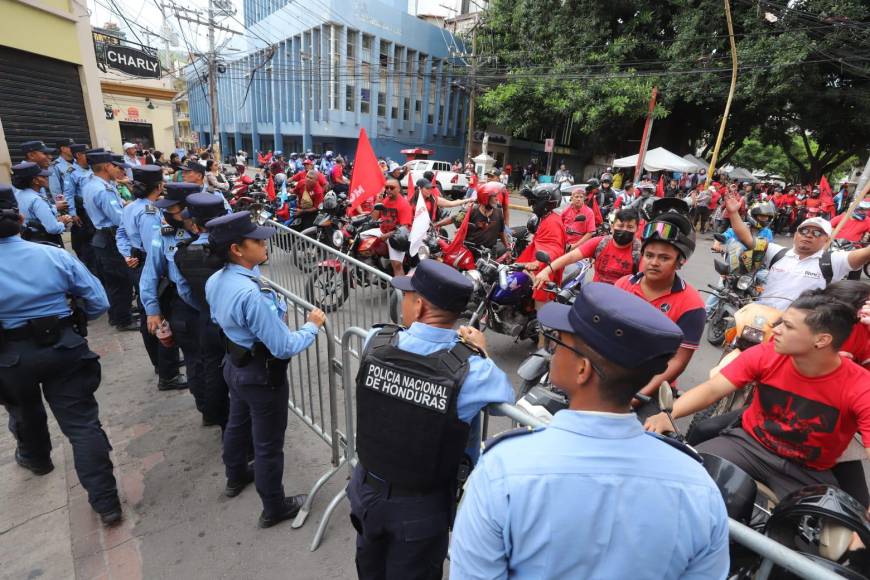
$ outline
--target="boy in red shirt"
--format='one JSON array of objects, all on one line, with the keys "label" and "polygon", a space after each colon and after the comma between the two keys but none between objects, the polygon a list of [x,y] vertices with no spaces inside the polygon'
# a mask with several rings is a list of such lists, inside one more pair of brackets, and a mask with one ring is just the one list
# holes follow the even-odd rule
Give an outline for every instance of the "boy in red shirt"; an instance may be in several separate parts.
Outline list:
[{"label": "boy in red shirt", "polygon": [[[742,417],[740,427],[726,430],[718,436],[698,446],[697,450],[727,459],[770,488],[779,498],[806,485],[822,484],[839,485],[831,470],[857,431],[867,443],[870,439],[870,373],[850,360],[839,355],[839,349],[857,321],[854,309],[825,295],[821,289],[806,291],[785,311],[779,324],[774,326],[774,340],[748,349],[710,380],[689,391],[676,402],[672,416],[678,418],[699,411],[739,388],[755,382],[757,391]],[[648,419],[644,427],[661,433],[672,429],[666,415],[660,414]]]}]

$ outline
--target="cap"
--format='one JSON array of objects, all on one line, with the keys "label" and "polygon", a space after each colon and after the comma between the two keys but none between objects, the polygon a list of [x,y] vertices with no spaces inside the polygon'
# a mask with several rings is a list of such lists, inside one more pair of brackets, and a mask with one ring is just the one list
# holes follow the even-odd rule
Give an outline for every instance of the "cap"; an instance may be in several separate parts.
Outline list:
[{"label": "cap", "polygon": [[195,171],[200,173],[205,174],[206,170],[204,165],[195,160],[189,160],[182,168],[183,171]]},{"label": "cap", "polygon": [[44,153],[53,153],[57,150],[48,147],[41,141],[35,141],[28,141],[24,142],[20,145],[20,149],[23,154],[35,151],[40,151]]},{"label": "cap", "polygon": [[572,306],[549,302],[538,312],[538,320],[542,326],[573,334],[579,337],[604,358],[623,368],[630,369],[644,368],[655,373],[664,372],[668,362],[677,351],[683,339],[683,334],[679,327],[663,313],[643,299],[609,284],[593,282],[582,287]]},{"label": "cap", "polygon": [[394,277],[391,282],[392,286],[400,290],[416,292],[428,301],[440,308],[454,312],[462,312],[470,299],[474,287],[471,281],[453,268],[441,262],[433,260],[421,260],[412,276]]},{"label": "cap", "polygon": [[40,176],[46,177],[50,175],[49,170],[44,170],[37,164],[33,162],[23,162],[11,167],[13,176],[28,179],[32,179],[33,177]]},{"label": "cap", "polygon": [[303,165],[309,165],[309,164],[313,165],[314,161],[310,158],[308,158],[306,157],[303,161]]},{"label": "cap", "polygon": [[419,189],[426,188],[433,188],[432,183],[428,180],[424,178],[420,178],[422,179],[418,179],[415,183],[415,187]]},{"label": "cap", "polygon": [[501,172],[501,171],[496,168],[492,168],[485,173],[485,176],[496,176],[494,177],[500,176]]},{"label": "cap", "polygon": [[136,148],[137,146],[136,144],[129,142],[125,142],[122,147],[122,148],[125,152],[126,150],[132,148]]},{"label": "cap", "polygon": [[201,191],[201,186],[196,184],[180,182],[170,182],[165,184],[165,193],[163,198],[155,201],[154,205],[160,208],[166,208],[181,203],[185,203],[188,196]]},{"label": "cap", "polygon": [[56,141],[55,144],[58,148],[63,147],[70,147],[74,144],[74,140],[69,138],[64,138]]},{"label": "cap", "polygon": [[94,148],[86,150],[86,154],[97,153],[101,153],[106,151],[105,149],[101,147],[96,147],[98,148]]},{"label": "cap", "polygon": [[186,217],[196,218],[202,222],[205,222],[226,214],[226,209],[221,199],[217,196],[211,193],[203,192],[199,192],[190,195],[186,200],[187,206],[185,213],[189,214]]},{"label": "cap", "polygon": [[269,238],[276,233],[275,227],[259,226],[253,222],[249,211],[242,211],[236,213],[224,215],[211,220],[205,224],[209,231],[209,241],[218,244],[223,244],[243,238],[263,240]]},{"label": "cap", "polygon": [[15,197],[13,188],[9,185],[0,183],[0,210],[17,209],[17,201]]},{"label": "cap", "polygon": [[119,167],[126,169],[133,167],[131,165],[125,162],[123,155],[115,154],[111,154],[111,163]]},{"label": "cap", "polygon": [[394,162],[391,162],[388,167],[388,172],[391,173],[396,170],[402,169],[401,168],[401,167],[398,163]]},{"label": "cap", "polygon": [[74,144],[70,145],[70,147],[72,154],[80,153],[85,153],[88,149],[88,145],[84,144]]},{"label": "cap", "polygon": [[134,180],[150,186],[160,183],[163,179],[163,172],[161,167],[154,165],[143,165],[132,168],[132,175]]},{"label": "cap", "polygon": [[814,217],[805,220],[801,223],[799,227],[809,226],[813,226],[818,228],[825,232],[828,237],[832,234],[832,228],[831,223],[823,218],[819,217]]},{"label": "cap", "polygon": [[86,153],[88,163],[92,165],[96,164],[109,163],[113,161],[111,152],[91,150]]}]

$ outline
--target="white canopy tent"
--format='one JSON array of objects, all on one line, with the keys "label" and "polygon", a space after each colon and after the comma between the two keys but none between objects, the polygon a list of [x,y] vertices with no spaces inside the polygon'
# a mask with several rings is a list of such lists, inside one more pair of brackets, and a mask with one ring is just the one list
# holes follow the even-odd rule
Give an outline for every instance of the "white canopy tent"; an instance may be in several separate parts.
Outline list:
[{"label": "white canopy tent", "polygon": [[[644,159],[644,169],[651,172],[666,171],[689,172],[689,173],[696,172],[697,168],[694,164],[662,147],[658,147],[647,152]],[[635,167],[637,163],[638,155],[636,154],[631,156],[615,159],[612,165],[615,167]]]},{"label": "white canopy tent", "polygon": [[686,160],[696,165],[699,170],[703,169],[705,170],[709,168],[709,164],[703,160],[691,154],[687,154],[682,157]]},{"label": "white canopy tent", "polygon": [[755,182],[759,180],[750,172],[746,169],[729,165],[727,165],[721,168],[721,171],[733,179],[737,179],[743,181]]}]

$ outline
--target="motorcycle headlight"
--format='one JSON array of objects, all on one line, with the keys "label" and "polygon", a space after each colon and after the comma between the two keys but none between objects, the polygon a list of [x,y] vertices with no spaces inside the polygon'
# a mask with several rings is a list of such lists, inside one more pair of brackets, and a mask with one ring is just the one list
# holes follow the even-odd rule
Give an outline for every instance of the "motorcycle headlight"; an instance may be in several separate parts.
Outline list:
[{"label": "motorcycle headlight", "polygon": [[738,289],[742,291],[746,291],[750,287],[752,282],[752,278],[748,275],[744,275],[739,277],[736,285]]},{"label": "motorcycle headlight", "polygon": [[342,246],[344,239],[342,232],[337,230],[332,233],[332,242],[335,247],[339,248]]},{"label": "motorcycle headlight", "polygon": [[473,283],[474,287],[474,291],[478,290],[483,286],[483,282],[481,274],[478,270],[468,270],[462,273]]},{"label": "motorcycle headlight", "polygon": [[420,246],[418,250],[418,257],[420,260],[427,259],[430,257],[430,252],[428,247],[425,244]]}]

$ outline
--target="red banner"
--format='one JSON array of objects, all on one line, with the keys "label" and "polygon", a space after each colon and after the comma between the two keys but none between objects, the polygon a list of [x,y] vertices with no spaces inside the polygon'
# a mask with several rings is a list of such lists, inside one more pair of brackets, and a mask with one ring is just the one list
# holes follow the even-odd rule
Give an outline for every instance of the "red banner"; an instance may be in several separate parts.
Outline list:
[{"label": "red banner", "polygon": [[655,193],[656,197],[661,198],[665,196],[664,182],[663,175],[660,175],[656,188],[656,192]]},{"label": "red banner", "polygon": [[349,190],[349,198],[351,209],[355,209],[363,202],[373,198],[383,190],[385,179],[364,129],[361,128]]}]

